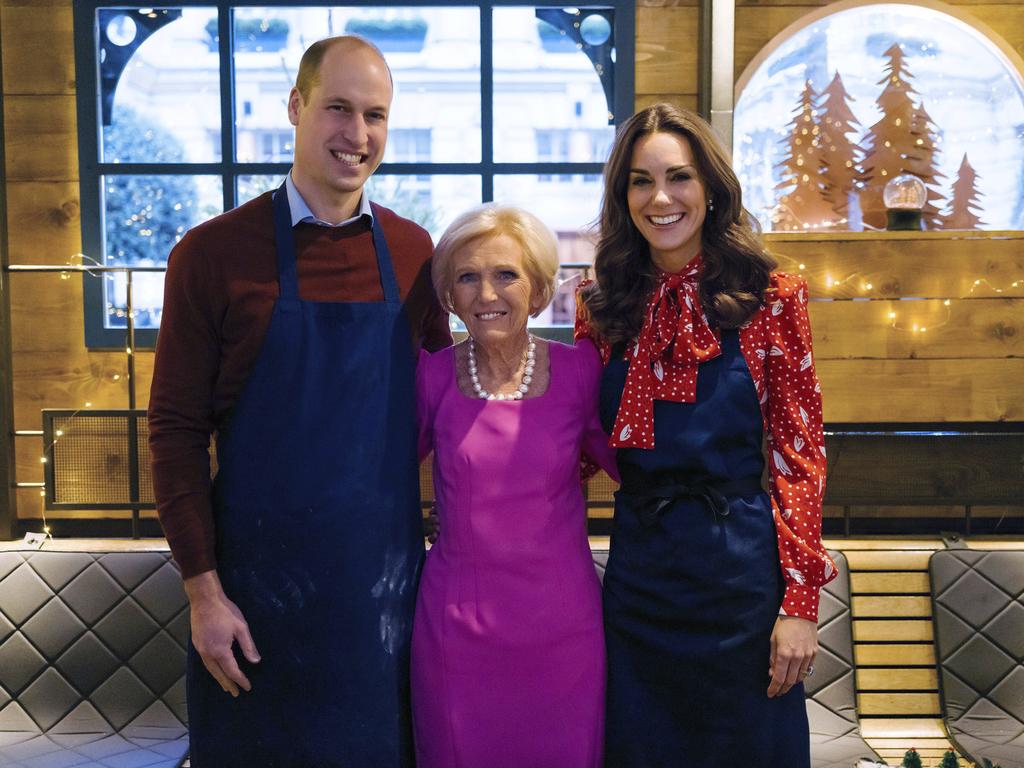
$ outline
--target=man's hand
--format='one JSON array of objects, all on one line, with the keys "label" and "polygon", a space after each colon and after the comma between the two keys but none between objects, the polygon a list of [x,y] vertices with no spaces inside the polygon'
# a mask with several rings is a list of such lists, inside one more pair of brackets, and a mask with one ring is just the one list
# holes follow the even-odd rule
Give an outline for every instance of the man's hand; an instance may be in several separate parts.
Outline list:
[{"label": "man's hand", "polygon": [[796,617],[778,616],[771,637],[771,654],[769,671],[771,679],[767,692],[768,698],[784,695],[798,682],[802,681],[810,672],[818,649],[816,624],[809,620]]},{"label": "man's hand", "polygon": [[235,697],[239,696],[239,687],[250,692],[251,684],[239,667],[234,654],[233,645],[236,640],[244,656],[253,665],[261,660],[250,634],[248,626],[240,610],[225,594],[216,571],[208,571],[185,580],[184,585],[190,604],[191,634],[192,644],[201,657],[205,667],[225,691]]}]

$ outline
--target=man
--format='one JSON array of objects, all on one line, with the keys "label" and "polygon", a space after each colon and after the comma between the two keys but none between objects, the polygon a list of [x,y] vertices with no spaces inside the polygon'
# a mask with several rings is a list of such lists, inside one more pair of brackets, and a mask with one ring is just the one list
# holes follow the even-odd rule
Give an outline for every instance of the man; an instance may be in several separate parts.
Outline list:
[{"label": "man", "polygon": [[[451,342],[446,316],[435,299],[429,277],[430,237],[422,228],[368,201],[363,186],[383,158],[392,93],[391,74],[379,50],[360,38],[345,36],[317,42],[304,54],[287,109],[296,134],[293,168],[282,187],[192,229],[169,257],[149,413],[155,491],[161,521],[190,601],[192,634],[188,663],[188,696],[192,766],[196,768],[390,766],[411,765],[407,663],[414,594],[423,552],[416,463],[413,373],[415,347],[439,348]],[[218,472],[211,485],[207,445],[216,433]]]}]

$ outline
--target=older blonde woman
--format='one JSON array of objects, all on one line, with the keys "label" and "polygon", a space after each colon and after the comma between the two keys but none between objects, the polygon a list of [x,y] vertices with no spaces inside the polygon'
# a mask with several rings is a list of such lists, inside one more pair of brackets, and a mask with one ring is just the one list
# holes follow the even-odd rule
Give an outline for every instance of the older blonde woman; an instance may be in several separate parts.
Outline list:
[{"label": "older blonde woman", "polygon": [[470,338],[452,348],[421,356],[417,377],[420,458],[433,451],[435,494],[443,532],[426,559],[416,608],[412,648],[413,716],[418,768],[529,766],[599,767],[602,763],[605,662],[599,585],[590,556],[580,478],[580,451],[614,473],[614,457],[596,414],[601,358],[589,342],[577,348],[534,338],[526,323],[548,305],[554,291],[557,265],[555,237],[534,215],[514,208],[487,206],[465,213],[448,228],[434,253],[433,280],[442,303],[465,323]]}]

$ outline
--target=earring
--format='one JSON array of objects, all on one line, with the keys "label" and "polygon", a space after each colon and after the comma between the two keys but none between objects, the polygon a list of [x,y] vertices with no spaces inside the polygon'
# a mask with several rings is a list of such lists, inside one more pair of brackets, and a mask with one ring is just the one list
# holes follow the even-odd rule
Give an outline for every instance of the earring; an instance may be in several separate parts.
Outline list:
[{"label": "earring", "polygon": [[713,199],[709,198],[707,202],[707,207],[709,211],[713,211],[714,210],[714,206]]}]

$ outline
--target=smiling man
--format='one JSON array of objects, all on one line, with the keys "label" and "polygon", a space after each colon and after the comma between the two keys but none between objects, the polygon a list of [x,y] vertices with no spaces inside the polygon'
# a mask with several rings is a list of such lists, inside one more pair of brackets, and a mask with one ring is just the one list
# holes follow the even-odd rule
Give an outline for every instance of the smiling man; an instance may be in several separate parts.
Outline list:
[{"label": "smiling man", "polygon": [[[320,41],[305,51],[288,104],[289,121],[295,126],[294,165],[281,187],[190,230],[169,257],[149,412],[154,484],[160,518],[190,599],[192,634],[188,660],[188,698],[192,765],[196,768],[267,768],[411,765],[408,678],[409,639],[417,579],[423,555],[413,402],[415,350],[421,345],[433,350],[451,343],[446,315],[436,301],[429,276],[430,237],[421,227],[368,200],[364,186],[384,155],[393,88],[390,71],[379,50],[360,38],[346,36]],[[218,471],[211,483],[208,449],[215,434]]]}]

